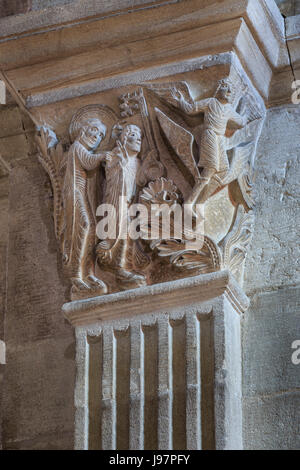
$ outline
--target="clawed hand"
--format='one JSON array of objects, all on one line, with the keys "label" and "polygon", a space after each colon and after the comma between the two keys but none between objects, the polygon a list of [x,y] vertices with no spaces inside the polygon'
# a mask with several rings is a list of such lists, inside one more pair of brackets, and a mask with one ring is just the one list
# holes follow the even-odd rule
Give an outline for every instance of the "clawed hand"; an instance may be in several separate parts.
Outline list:
[{"label": "clawed hand", "polygon": [[178,90],[176,88],[172,88],[171,91],[172,97],[177,101],[184,102],[185,100],[182,93]]},{"label": "clawed hand", "polygon": [[188,111],[191,109],[192,109],[192,105],[186,100],[181,91],[178,90],[174,88],[172,88],[171,91],[172,96],[174,100],[178,101],[180,105],[183,110]]}]

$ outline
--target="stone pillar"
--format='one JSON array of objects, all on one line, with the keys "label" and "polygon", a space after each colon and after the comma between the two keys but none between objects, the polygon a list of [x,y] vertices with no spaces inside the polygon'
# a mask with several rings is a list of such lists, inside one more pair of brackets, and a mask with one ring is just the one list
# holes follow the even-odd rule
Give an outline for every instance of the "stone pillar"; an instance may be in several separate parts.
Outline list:
[{"label": "stone pillar", "polygon": [[77,345],[77,379],[75,395],[76,417],[76,449],[111,449],[126,450],[155,449],[159,450],[242,449],[241,358],[240,314],[248,307],[248,300],[227,271],[216,274],[204,275],[93,299],[73,302],[64,305],[63,309],[66,317],[76,329]]},{"label": "stone pillar", "polygon": [[[96,3],[83,0],[76,10],[70,5],[51,10],[51,15],[36,11],[23,16],[21,22],[1,18],[1,79],[25,114],[36,124],[39,157],[34,150],[11,174],[11,212],[6,327],[8,358],[33,374],[23,379],[15,376],[13,367],[6,372],[5,421],[6,446],[60,446],[56,439],[57,424],[65,429],[66,446],[71,446],[72,408],[71,402],[73,369],[69,367],[71,332],[58,318],[62,304],[67,319],[75,326],[77,338],[76,449],[241,449],[242,441],[240,315],[249,305],[243,291],[245,261],[254,228],[254,186],[256,151],[267,108],[291,101],[291,84],[298,70],[298,34],[293,34],[297,19],[285,22],[292,33],[287,37],[284,19],[273,0],[206,0],[168,1],[128,0]],[[180,209],[189,201],[200,201],[205,207],[205,236],[202,248],[187,248],[187,233],[137,242],[107,243],[96,233],[97,206],[113,200],[123,223],[125,208],[135,201],[146,207],[166,201]],[[16,383],[22,383],[22,391],[30,389],[33,382],[39,384],[45,419],[41,423],[35,395],[14,413]],[[41,440],[28,427],[28,414],[33,412]],[[25,330],[20,322],[28,296],[31,300]],[[55,361],[55,375],[49,371],[48,357],[65,357],[66,361]],[[49,178],[39,165],[38,158],[51,181],[54,205],[48,203]],[[47,369],[47,387],[36,380]],[[258,259],[252,272],[264,272]],[[55,389],[48,401],[49,379]],[[1,152],[13,154],[5,141]],[[126,203],[114,200],[114,196],[125,195]],[[269,153],[264,151],[260,159],[268,163]],[[35,352],[43,350],[43,361],[39,361]],[[59,411],[58,396],[65,413],[64,417]],[[39,368],[32,368],[32,358],[39,362]],[[18,401],[24,404],[26,395],[19,394]]]}]

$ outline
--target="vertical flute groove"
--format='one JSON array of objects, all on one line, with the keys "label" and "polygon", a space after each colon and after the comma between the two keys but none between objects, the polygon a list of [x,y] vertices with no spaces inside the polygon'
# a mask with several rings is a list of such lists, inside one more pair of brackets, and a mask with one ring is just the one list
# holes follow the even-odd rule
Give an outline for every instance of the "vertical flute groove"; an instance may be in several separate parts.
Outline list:
[{"label": "vertical flute groove", "polygon": [[187,429],[187,448],[190,450],[201,450],[201,381],[200,358],[200,324],[197,315],[187,316],[186,348],[187,387],[186,412],[187,421],[186,423]]},{"label": "vertical flute groove", "polygon": [[187,399],[186,390],[187,386],[186,373],[186,321],[185,317],[183,319],[170,321],[170,335],[172,339],[171,349],[172,351],[172,363],[171,367],[172,379],[172,449],[177,450],[182,450],[186,449],[186,397]]},{"label": "vertical flute groove", "polygon": [[103,328],[103,365],[104,363],[102,378],[102,450],[108,450],[115,449],[115,418],[114,414],[115,404],[114,387],[115,389],[114,373],[115,369],[114,364],[115,364],[114,355],[114,336],[111,326]]},{"label": "vertical flute groove", "polygon": [[142,327],[143,349],[143,361],[142,365],[143,371],[143,404],[143,418],[144,422],[143,429],[143,439],[144,449],[147,450],[157,449],[158,441],[158,335],[157,324]]},{"label": "vertical flute groove", "polygon": [[87,340],[89,352],[89,378],[88,397],[89,417],[88,446],[89,450],[99,450],[102,448],[101,421],[101,404],[102,386],[101,382],[102,378],[102,355],[103,351],[102,340],[102,334],[98,336],[87,336]]},{"label": "vertical flute groove", "polygon": [[201,402],[202,446],[202,450],[213,450],[215,447],[215,430],[214,407],[214,351],[213,328],[213,321],[211,316],[208,318],[201,320],[200,337],[201,371]]},{"label": "vertical flute groove", "polygon": [[130,332],[130,356],[131,354],[130,363],[130,428],[129,432],[130,436],[130,450],[138,450],[142,449],[141,438],[143,421],[142,423],[142,394],[143,396],[142,387],[143,380],[142,359],[142,337],[140,323],[131,325]]},{"label": "vertical flute groove", "polygon": [[131,352],[130,343],[130,327],[120,331],[115,330],[114,334],[115,338],[115,381],[114,379],[115,387],[116,419],[116,446],[117,450],[129,450],[129,438],[130,421],[129,417],[130,415],[129,411],[130,403],[130,350]]},{"label": "vertical flute groove", "polygon": [[170,389],[170,358],[169,337],[169,320],[167,316],[161,317],[158,322],[158,394],[159,398],[158,405],[159,412],[158,413],[158,450],[171,450],[170,443],[171,439],[170,432],[170,422],[172,415],[170,412],[170,398],[171,400]]}]

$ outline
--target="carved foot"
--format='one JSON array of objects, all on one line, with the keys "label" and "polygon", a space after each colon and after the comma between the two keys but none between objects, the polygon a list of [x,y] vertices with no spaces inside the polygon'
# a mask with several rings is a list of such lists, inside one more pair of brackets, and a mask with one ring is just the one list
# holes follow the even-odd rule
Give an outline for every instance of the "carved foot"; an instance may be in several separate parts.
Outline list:
[{"label": "carved foot", "polygon": [[72,291],[75,292],[81,292],[89,290],[91,290],[89,285],[82,280],[83,279],[77,278],[72,278]]},{"label": "carved foot", "polygon": [[86,282],[87,282],[91,289],[96,290],[100,293],[103,294],[107,294],[108,290],[106,284],[101,280],[92,274],[90,274],[87,278]]},{"label": "carved foot", "polygon": [[137,274],[133,272],[126,271],[125,269],[119,269],[117,273],[117,274],[116,278],[119,285],[122,289],[131,289],[139,287],[146,285],[146,280],[144,276],[142,275]]},{"label": "carved foot", "polygon": [[97,278],[93,275],[89,275],[84,281],[80,278],[72,278],[72,292],[75,293],[94,292],[92,293],[97,292],[97,294],[102,295],[107,294],[108,290],[108,289],[105,283],[101,280]]}]

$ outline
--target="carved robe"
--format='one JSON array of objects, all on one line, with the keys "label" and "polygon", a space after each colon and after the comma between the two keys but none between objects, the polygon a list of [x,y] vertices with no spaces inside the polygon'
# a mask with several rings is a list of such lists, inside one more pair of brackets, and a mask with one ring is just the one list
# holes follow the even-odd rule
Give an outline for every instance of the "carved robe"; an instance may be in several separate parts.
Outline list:
[{"label": "carved robe", "polygon": [[129,208],[135,197],[136,193],[136,186],[139,175],[140,163],[138,156],[124,157],[121,151],[117,146],[113,151],[111,161],[107,162],[105,171],[106,177],[106,189],[103,203],[112,205],[115,210],[115,219],[108,223],[109,226],[116,226],[116,232],[112,238],[101,241],[98,246],[98,252],[102,262],[112,262],[112,266],[124,267],[126,263],[127,251],[132,244],[132,240],[127,240],[127,227],[129,222],[128,213]]},{"label": "carved robe", "polygon": [[243,121],[240,115],[236,113],[230,104],[224,105],[217,99],[213,98],[204,101],[201,107],[205,114],[204,117],[204,126],[201,141],[201,151],[198,166],[204,168],[212,168],[217,173],[225,172],[229,170],[229,163],[226,150],[226,139],[225,135],[228,121],[233,121],[237,126],[242,127],[243,125]]},{"label": "carved robe", "polygon": [[64,212],[64,244],[63,249],[65,264],[73,266],[76,270],[85,249],[90,255],[95,241],[95,230],[91,234],[91,228],[95,226],[95,209],[93,200],[93,196],[95,182],[95,178],[87,173],[99,166],[99,160],[79,142],[76,140],[69,150],[67,161],[63,190]]}]

